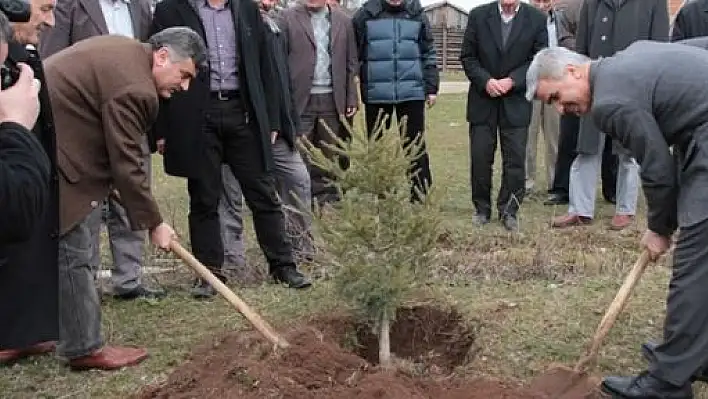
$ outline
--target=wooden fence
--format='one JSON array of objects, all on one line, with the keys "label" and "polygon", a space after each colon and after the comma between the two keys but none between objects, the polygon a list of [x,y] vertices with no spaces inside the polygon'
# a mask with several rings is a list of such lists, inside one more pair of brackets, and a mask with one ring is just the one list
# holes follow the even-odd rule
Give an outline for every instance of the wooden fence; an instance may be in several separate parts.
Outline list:
[{"label": "wooden fence", "polygon": [[437,26],[432,28],[436,48],[438,69],[444,72],[451,71],[461,71],[462,67],[459,59],[460,55],[464,32],[464,29],[441,26]]}]

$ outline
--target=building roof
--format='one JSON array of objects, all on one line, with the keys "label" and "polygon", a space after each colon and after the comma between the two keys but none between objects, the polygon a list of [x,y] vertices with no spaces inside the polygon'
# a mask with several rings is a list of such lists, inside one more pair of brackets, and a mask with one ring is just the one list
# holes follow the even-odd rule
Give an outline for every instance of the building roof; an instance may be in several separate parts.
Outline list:
[{"label": "building roof", "polygon": [[454,9],[463,14],[468,15],[468,11],[459,6],[449,2],[449,1],[445,0],[437,2],[433,3],[432,3],[424,7],[424,11],[428,11],[443,7],[448,6]]}]

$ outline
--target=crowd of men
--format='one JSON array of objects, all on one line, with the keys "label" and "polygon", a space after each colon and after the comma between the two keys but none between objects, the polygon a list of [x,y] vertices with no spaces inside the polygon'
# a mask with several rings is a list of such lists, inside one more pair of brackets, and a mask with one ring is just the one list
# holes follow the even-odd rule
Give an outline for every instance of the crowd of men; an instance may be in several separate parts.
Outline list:
[{"label": "crowd of men", "polygon": [[[376,133],[378,113],[409,119],[402,135],[410,142],[423,135],[425,107],[435,103],[439,80],[431,29],[419,1],[370,0],[352,17],[331,0],[307,0],[282,10],[273,1],[189,0],[163,0],[153,8],[147,0],[31,0],[31,13],[26,21],[5,21],[9,63],[22,66],[21,79],[5,95],[39,85],[36,122],[23,119],[2,127],[33,129],[45,155],[33,170],[12,163],[0,197],[22,235],[2,236],[0,277],[2,282],[0,316],[11,325],[0,332],[0,363],[10,363],[30,355],[54,352],[74,370],[95,369],[111,370],[140,363],[148,356],[146,349],[108,345],[101,334],[101,293],[97,287],[97,272],[101,265],[100,228],[106,225],[113,263],[111,270],[112,296],[124,300],[165,297],[164,291],[145,286],[142,274],[146,235],[158,247],[169,251],[176,234],[164,220],[151,189],[152,153],[161,154],[166,174],[187,180],[189,236],[193,255],[223,282],[240,281],[247,273],[243,242],[243,202],[251,209],[257,241],[264,254],[272,281],[299,290],[312,285],[297,265],[314,257],[308,207],[332,205],[340,199],[328,176],[300,154],[298,143],[303,137],[324,150],[339,139],[349,139],[344,122],[350,122],[359,110],[361,92],[370,134]],[[432,182],[427,152],[421,151],[412,164],[411,201],[420,201]],[[191,292],[195,299],[212,298],[217,292],[203,279],[195,279]],[[11,184],[23,185],[29,177],[44,183],[32,185],[39,191],[13,190]]]},{"label": "crowd of men", "polygon": [[[151,153],[161,154],[166,174],[187,179],[189,237],[194,255],[224,282],[241,279],[247,267],[243,247],[243,202],[251,209],[257,239],[273,281],[298,290],[312,285],[297,264],[314,256],[307,207],[337,203],[339,199],[327,176],[300,154],[297,143],[303,137],[323,148],[333,142],[324,124],[343,140],[349,139],[343,122],[364,111],[368,134],[375,135],[382,115],[406,118],[404,142],[423,139],[426,109],[436,104],[439,80],[432,30],[419,0],[368,0],[350,17],[332,0],[305,0],[282,10],[272,1],[162,0],[153,9],[146,0],[31,0],[31,13],[27,21],[0,20],[0,56],[18,67],[19,75],[11,88],[0,91],[0,192],[3,225],[0,229],[0,317],[6,322],[0,333],[0,363],[9,363],[30,355],[55,352],[73,369],[114,369],[137,364],[148,356],[146,349],[106,345],[101,333],[101,303],[96,281],[100,261],[100,225],[107,225],[111,249],[113,295],[120,299],[161,298],[164,292],[145,286],[141,276],[145,236],[158,247],[169,251],[176,234],[163,218],[151,190]],[[706,211],[699,205],[706,172],[701,159],[705,88],[684,78],[708,67],[707,41],[658,44],[708,35],[708,0],[696,0],[683,7],[670,30],[666,0],[530,0],[496,0],[470,10],[460,58],[470,83],[466,116],[469,126],[472,197],[475,223],[486,226],[492,218],[491,180],[496,143],[500,141],[503,170],[496,210],[505,229],[516,231],[523,198],[536,187],[535,162],[537,135],[544,134],[548,205],[568,204],[568,214],[552,221],[555,228],[586,225],[593,222],[597,176],[602,175],[603,196],[617,206],[609,227],[622,230],[633,222],[641,180],[648,204],[649,228],[641,243],[655,259],[668,249],[671,236],[680,226],[663,343],[643,345],[650,369],[636,378],[607,378],[602,386],[619,398],[690,398],[692,380],[703,379],[708,359],[708,341],[699,339],[708,322],[695,303],[704,303]],[[425,145],[411,164],[411,202],[421,201],[434,181]],[[205,280],[194,280],[193,298],[211,298],[216,292]],[[665,63],[683,58],[678,69]]]}]

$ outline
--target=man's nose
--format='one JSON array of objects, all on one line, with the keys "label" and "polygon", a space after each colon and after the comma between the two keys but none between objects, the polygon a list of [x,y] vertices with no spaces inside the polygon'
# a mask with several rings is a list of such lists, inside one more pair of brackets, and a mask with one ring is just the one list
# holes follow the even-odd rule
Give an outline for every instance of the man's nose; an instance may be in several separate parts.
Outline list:
[{"label": "man's nose", "polygon": [[55,20],[54,13],[52,12],[45,18],[44,23],[49,27],[54,27],[55,25]]}]

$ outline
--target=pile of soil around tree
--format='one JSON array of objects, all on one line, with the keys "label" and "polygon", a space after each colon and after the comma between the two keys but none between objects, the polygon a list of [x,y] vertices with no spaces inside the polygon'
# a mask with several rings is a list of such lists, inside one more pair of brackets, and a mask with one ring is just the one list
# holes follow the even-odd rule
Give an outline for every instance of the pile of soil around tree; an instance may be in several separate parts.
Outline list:
[{"label": "pile of soil around tree", "polygon": [[350,317],[331,317],[315,319],[308,323],[283,333],[292,346],[287,349],[274,351],[273,346],[255,332],[226,334],[195,350],[188,360],[171,374],[165,383],[144,388],[135,398],[233,398],[254,399],[259,398],[316,399],[472,399],[476,398],[515,399],[548,398],[542,393],[522,388],[519,384],[483,379],[460,379],[451,374],[454,368],[471,360],[476,352],[476,328],[467,324],[456,311],[446,311],[426,306],[398,309],[397,318],[391,329],[391,349],[399,366],[397,372],[387,372],[377,368],[378,341],[368,326],[356,324]]}]

